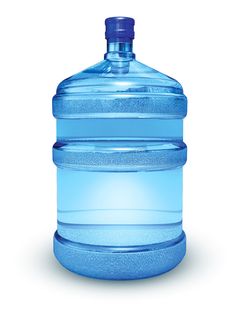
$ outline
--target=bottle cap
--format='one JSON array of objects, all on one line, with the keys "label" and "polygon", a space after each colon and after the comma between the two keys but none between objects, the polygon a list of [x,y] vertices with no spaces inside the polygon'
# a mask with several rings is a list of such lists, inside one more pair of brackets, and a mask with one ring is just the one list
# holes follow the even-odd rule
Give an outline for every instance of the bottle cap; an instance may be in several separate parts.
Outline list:
[{"label": "bottle cap", "polygon": [[135,22],[133,18],[127,17],[110,17],[105,20],[106,29],[105,36],[106,39],[117,41],[118,40],[129,41],[133,39],[134,39],[134,26]]}]

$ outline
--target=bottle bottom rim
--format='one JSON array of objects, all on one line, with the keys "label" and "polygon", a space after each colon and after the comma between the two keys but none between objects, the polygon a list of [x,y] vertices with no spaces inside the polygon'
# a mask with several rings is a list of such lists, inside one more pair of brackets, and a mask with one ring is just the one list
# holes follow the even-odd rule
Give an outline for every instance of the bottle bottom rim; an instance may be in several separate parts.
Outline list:
[{"label": "bottle bottom rim", "polygon": [[79,244],[65,239],[59,236],[57,231],[54,236],[54,252],[55,256],[62,266],[71,271],[77,274],[98,279],[123,280],[128,280],[139,279],[156,276],[169,271],[180,263],[185,255],[186,251],[186,239],[184,231],[178,238],[172,240],[152,245],[136,246],[135,251],[133,247],[113,247],[95,246]]}]

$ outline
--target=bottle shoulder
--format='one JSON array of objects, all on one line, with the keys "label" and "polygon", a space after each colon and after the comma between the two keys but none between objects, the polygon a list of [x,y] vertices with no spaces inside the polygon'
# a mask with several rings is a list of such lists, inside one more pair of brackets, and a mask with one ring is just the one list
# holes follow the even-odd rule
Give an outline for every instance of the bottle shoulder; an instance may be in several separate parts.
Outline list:
[{"label": "bottle shoulder", "polygon": [[120,93],[124,92],[129,93],[166,93],[183,94],[183,90],[181,85],[178,81],[134,59],[132,60],[122,60],[116,61],[108,60],[104,60],[62,81],[58,86],[57,91],[57,95],[62,94],[97,93]]}]

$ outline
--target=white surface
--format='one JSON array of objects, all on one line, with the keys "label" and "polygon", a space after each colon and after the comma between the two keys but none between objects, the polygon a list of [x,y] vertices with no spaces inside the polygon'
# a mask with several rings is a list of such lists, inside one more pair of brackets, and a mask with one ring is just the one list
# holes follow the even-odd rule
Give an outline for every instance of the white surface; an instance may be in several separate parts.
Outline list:
[{"label": "white surface", "polygon": [[[82,1],[1,1],[0,17],[1,39],[1,83],[1,177],[1,273],[0,277],[1,291],[0,311],[5,314],[12,313],[184,313],[235,313],[235,281],[236,277],[235,234],[236,203],[235,198],[235,130],[235,73],[236,67],[235,30],[236,26],[234,1],[183,1],[122,1]],[[55,122],[51,114],[51,99],[59,81],[99,61],[105,51],[104,28],[104,18],[115,15],[126,15],[136,18],[136,37],[134,48],[138,59],[179,80],[182,84],[189,101],[188,117],[185,121],[185,141],[188,145],[189,151],[184,180],[184,226],[188,239],[188,253],[181,265],[174,270],[160,277],[136,282],[106,282],[83,278],[68,272],[58,265],[52,254],[52,235],[56,227],[56,170],[51,160],[51,147],[55,139]]]}]

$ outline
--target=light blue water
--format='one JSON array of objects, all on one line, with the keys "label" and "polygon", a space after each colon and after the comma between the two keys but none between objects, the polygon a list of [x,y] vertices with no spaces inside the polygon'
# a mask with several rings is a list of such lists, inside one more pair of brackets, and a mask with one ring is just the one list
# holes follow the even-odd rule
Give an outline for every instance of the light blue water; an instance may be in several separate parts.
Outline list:
[{"label": "light blue water", "polygon": [[97,245],[122,246],[143,245],[158,243],[170,240],[178,237],[182,231],[182,196],[181,192],[182,184],[182,168],[172,170],[162,171],[138,172],[94,172],[76,171],[58,168],[58,233],[63,237],[69,240],[81,243]]},{"label": "light blue water", "polygon": [[[178,237],[182,231],[182,168],[175,165],[181,157],[176,158],[174,166],[170,164],[174,151],[183,156],[185,147],[181,146],[182,132],[182,120],[178,119],[58,119],[57,124],[57,132],[58,142],[54,147],[55,151],[54,156],[59,165],[58,172],[58,232],[61,237],[75,242],[94,245],[120,246],[147,245],[171,240]],[[137,165],[133,165],[134,158],[139,158],[143,167],[141,172]],[[160,169],[156,170],[157,159],[163,159],[164,155],[164,164],[158,163]],[[104,136],[110,135],[109,140]],[[129,135],[128,140],[124,135]],[[164,167],[165,171],[159,171]],[[95,134],[99,137],[94,139]],[[138,138],[142,135],[142,139]]]},{"label": "light blue water", "polygon": [[[128,279],[140,278],[166,271],[181,260],[185,251],[185,245],[182,228],[182,166],[186,160],[186,146],[182,140],[182,119],[137,119],[108,118],[104,119],[57,119],[57,140],[53,150],[53,158],[57,167],[58,223],[55,248],[55,254],[64,266],[73,271],[90,276],[101,278]],[[108,255],[115,252],[122,255],[116,258]],[[150,260],[152,252],[156,252],[154,257]],[[146,250],[150,255],[143,255]],[[132,268],[134,263],[137,268]]]},{"label": "light blue water", "polygon": [[183,134],[183,123],[182,119],[160,119],[155,118],[143,119],[118,118],[116,119],[112,118],[102,119],[96,118],[90,119],[57,119],[57,139],[62,142],[64,141],[88,138],[110,138],[114,137],[119,138],[126,138],[128,137],[133,139],[140,138],[148,139],[152,138],[158,140],[165,139],[171,141],[181,141]]}]

